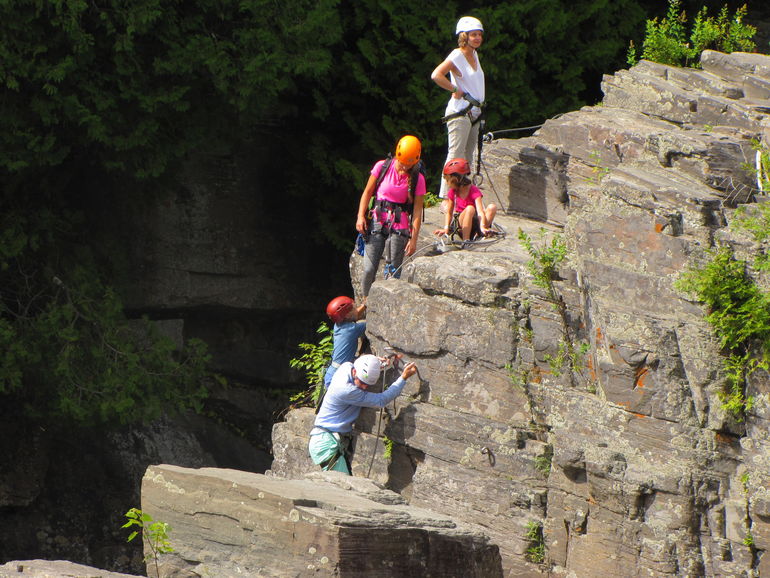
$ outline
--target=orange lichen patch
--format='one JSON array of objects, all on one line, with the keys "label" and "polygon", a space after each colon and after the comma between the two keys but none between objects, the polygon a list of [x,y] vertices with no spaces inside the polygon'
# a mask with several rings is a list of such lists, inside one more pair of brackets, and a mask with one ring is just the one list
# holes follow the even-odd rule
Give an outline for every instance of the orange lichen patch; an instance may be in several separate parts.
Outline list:
[{"label": "orange lichen patch", "polygon": [[603,334],[601,328],[597,327],[596,330],[596,340],[597,344],[599,344],[603,342]]},{"label": "orange lichen patch", "polygon": [[628,412],[635,417],[640,418],[646,418],[650,416],[634,412]]},{"label": "orange lichen patch", "polygon": [[643,388],[645,387],[645,381],[646,377],[650,370],[646,367],[641,367],[637,368],[635,372],[634,387]]},{"label": "orange lichen patch", "polygon": [[529,377],[529,381],[533,383],[542,383],[542,371],[540,367],[534,366],[530,372]]},{"label": "orange lichen patch", "polygon": [[658,233],[662,232],[665,226],[665,225],[660,223],[656,223],[655,226],[655,231]]},{"label": "orange lichen patch", "polygon": [[595,369],[593,356],[588,356],[586,363],[586,368],[592,381],[598,381],[598,377],[597,373]]},{"label": "orange lichen patch", "polygon": [[715,432],[715,440],[719,443],[724,444],[731,445],[735,444],[737,440],[734,435],[729,435],[719,432]]},{"label": "orange lichen patch", "polygon": [[630,402],[622,401],[616,403],[618,405],[626,409],[630,409]]},{"label": "orange lichen patch", "polygon": [[595,504],[597,503],[594,497],[589,495],[587,498],[587,502],[591,504]]}]

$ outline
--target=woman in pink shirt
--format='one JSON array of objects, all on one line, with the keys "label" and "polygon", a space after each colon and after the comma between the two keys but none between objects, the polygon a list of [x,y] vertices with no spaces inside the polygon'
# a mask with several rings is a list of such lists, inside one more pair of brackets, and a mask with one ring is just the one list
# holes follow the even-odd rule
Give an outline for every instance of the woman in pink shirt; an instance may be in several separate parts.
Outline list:
[{"label": "woman in pink shirt", "polygon": [[455,158],[446,163],[442,172],[448,188],[447,196],[448,204],[446,214],[446,222],[444,228],[435,230],[433,234],[440,235],[450,234],[453,215],[457,215],[458,223],[463,241],[470,240],[480,236],[486,236],[491,232],[491,228],[497,209],[496,205],[492,203],[484,207],[482,200],[483,195],[480,189],[473,184],[469,176],[471,171],[468,162],[461,158]]},{"label": "woman in pink shirt", "polygon": [[399,276],[404,256],[412,255],[415,251],[422,218],[424,196],[426,191],[425,179],[418,167],[421,153],[421,143],[415,136],[407,135],[401,138],[397,146],[395,159],[378,161],[371,170],[369,179],[360,199],[356,224],[356,228],[365,238],[364,264],[362,278],[362,295],[367,297],[387,242],[390,248],[386,263],[395,277]]}]

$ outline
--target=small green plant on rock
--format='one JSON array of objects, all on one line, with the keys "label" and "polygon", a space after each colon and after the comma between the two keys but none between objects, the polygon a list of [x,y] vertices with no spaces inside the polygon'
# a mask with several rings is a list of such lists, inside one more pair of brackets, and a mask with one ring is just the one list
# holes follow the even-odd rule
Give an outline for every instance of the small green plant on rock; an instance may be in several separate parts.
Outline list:
[{"label": "small green plant on rock", "polygon": [[750,476],[748,472],[745,472],[741,475],[740,480],[744,494],[748,494],[749,488]]},{"label": "small green plant on rock", "polygon": [[529,541],[529,545],[526,550],[525,557],[531,562],[539,564],[545,560],[545,547],[543,531],[543,527],[541,523],[536,521],[530,521],[527,525],[527,531],[525,538]]},{"label": "small green plant on rock", "polygon": [[553,448],[551,445],[547,445],[545,449],[543,454],[536,457],[535,460],[535,469],[546,477],[550,476],[553,454]]},{"label": "small green plant on rock", "polygon": [[145,563],[152,561],[155,567],[155,575],[159,577],[159,557],[161,554],[172,553],[176,550],[171,546],[168,535],[171,529],[167,523],[154,521],[150,515],[137,508],[131,508],[124,516],[129,519],[121,528],[131,528],[136,526],[139,528],[132,531],[127,539],[130,542],[141,533],[143,539],[149,550],[149,553],[144,558]]},{"label": "small green plant on rock", "polygon": [[385,436],[383,438],[383,457],[385,460],[389,460],[392,458],[392,454],[394,445],[394,441]]},{"label": "small green plant on rock", "polygon": [[736,259],[729,248],[722,247],[710,252],[709,258],[704,264],[692,266],[677,281],[675,285],[678,289],[693,295],[706,304],[708,311],[706,319],[712,327],[722,348],[728,352],[723,364],[725,375],[725,385],[720,395],[722,408],[741,420],[754,404],[754,398],[746,394],[747,379],[757,370],[770,370],[770,297],[764,293],[749,275],[746,261]]},{"label": "small green plant on rock", "polygon": [[520,229],[518,237],[522,245],[528,252],[531,258],[527,265],[527,269],[533,277],[533,284],[545,290],[546,298],[559,314],[562,334],[556,355],[545,354],[544,358],[552,373],[557,377],[566,371],[573,385],[577,376],[589,382],[584,373],[586,356],[590,348],[587,342],[576,342],[569,324],[567,307],[563,298],[556,288],[555,281],[558,277],[558,271],[567,256],[567,246],[561,235],[554,235],[549,244],[545,240],[545,229],[540,229],[540,243],[536,244],[528,234]]},{"label": "small green plant on rock", "polygon": [[310,388],[292,396],[290,400],[294,407],[311,406],[318,405],[323,389],[324,374],[330,362],[333,349],[333,331],[327,323],[322,322],[315,332],[321,336],[318,343],[300,343],[299,347],[306,352],[300,357],[290,359],[290,367],[304,371]]},{"label": "small green plant on rock", "polygon": [[601,155],[599,151],[592,151],[589,156],[592,162],[594,163],[591,170],[592,172],[592,177],[586,179],[587,182],[598,184],[610,173],[611,169],[601,164]]},{"label": "small green plant on rock", "polygon": [[525,388],[528,382],[529,376],[529,370],[520,368],[516,369],[511,363],[504,365],[508,376],[514,386],[520,388]]},{"label": "small green plant on rock", "polygon": [[[746,4],[737,9],[731,18],[726,4],[716,18],[708,15],[708,11],[705,6],[697,13],[688,38],[687,29],[687,15],[681,8],[681,0],[669,0],[666,16],[662,19],[647,20],[641,58],[667,65],[700,67],[698,59],[703,50],[710,49],[728,53],[735,51],[752,51],[756,48],[753,39],[757,28],[743,23],[747,10]],[[638,62],[636,50],[631,43],[627,55],[627,63],[632,66]]]},{"label": "small green plant on rock", "polygon": [[441,201],[437,194],[433,192],[427,192],[424,196],[424,207],[429,208],[438,205]]},{"label": "small green plant on rock", "polygon": [[750,205],[742,205],[736,209],[733,223],[731,225],[737,230],[744,231],[750,234],[752,238],[759,246],[759,250],[754,260],[753,265],[756,270],[762,272],[770,272],[770,203],[761,203]]}]

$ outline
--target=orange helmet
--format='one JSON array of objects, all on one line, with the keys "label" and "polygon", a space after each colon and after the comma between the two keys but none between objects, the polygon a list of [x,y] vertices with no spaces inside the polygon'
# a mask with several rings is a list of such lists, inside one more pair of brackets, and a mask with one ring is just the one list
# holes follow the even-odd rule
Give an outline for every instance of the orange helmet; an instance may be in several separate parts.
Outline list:
[{"label": "orange helmet", "polygon": [[350,297],[344,296],[339,296],[329,302],[326,308],[326,312],[329,318],[335,323],[340,323],[345,320],[345,319],[354,306],[354,301]]},{"label": "orange helmet", "polygon": [[443,169],[443,174],[446,175],[458,174],[463,175],[467,175],[471,173],[470,167],[468,163],[465,159],[461,158],[454,158],[446,163]]},{"label": "orange helmet", "polygon": [[416,164],[420,159],[421,151],[421,143],[415,136],[407,135],[401,138],[398,143],[396,149],[396,159],[409,169]]}]

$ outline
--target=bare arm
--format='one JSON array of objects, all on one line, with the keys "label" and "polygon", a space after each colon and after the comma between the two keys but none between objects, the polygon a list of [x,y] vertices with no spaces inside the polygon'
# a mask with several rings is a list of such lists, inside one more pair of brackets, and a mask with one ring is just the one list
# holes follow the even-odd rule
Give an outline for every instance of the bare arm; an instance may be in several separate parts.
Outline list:
[{"label": "bare arm", "polygon": [[431,75],[432,80],[440,87],[448,91],[453,92],[453,98],[462,98],[463,92],[459,88],[454,86],[449,80],[448,75],[451,71],[459,76],[460,74],[450,59],[446,59],[434,69]]},{"label": "bare arm", "polygon": [[406,246],[405,253],[407,256],[411,255],[415,252],[421,224],[423,209],[424,199],[423,195],[417,195],[413,204],[412,227],[411,236]]},{"label": "bare arm", "polygon": [[446,202],[446,214],[445,225],[443,229],[438,229],[433,233],[436,235],[443,235],[448,234],[451,224],[454,213],[455,202],[454,199],[447,197]]},{"label": "bare arm", "polygon": [[483,204],[483,201],[481,195],[475,199],[475,203],[476,213],[478,215],[482,232],[490,227],[488,222],[487,224],[487,219]]},{"label": "bare arm", "polygon": [[377,177],[374,175],[370,175],[369,179],[362,193],[358,209],[356,224],[356,228],[359,233],[364,234],[366,233],[366,213],[371,198],[374,193]]}]

